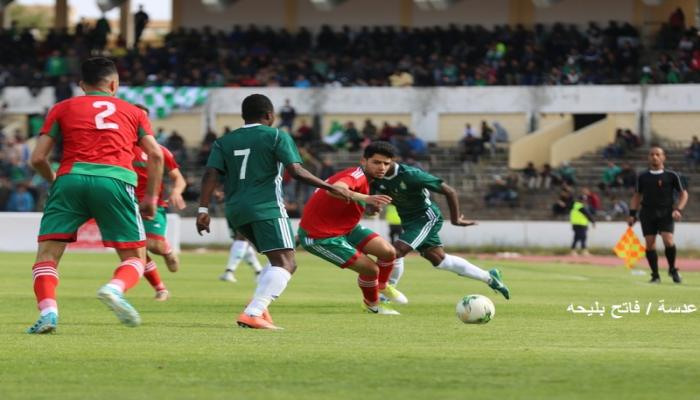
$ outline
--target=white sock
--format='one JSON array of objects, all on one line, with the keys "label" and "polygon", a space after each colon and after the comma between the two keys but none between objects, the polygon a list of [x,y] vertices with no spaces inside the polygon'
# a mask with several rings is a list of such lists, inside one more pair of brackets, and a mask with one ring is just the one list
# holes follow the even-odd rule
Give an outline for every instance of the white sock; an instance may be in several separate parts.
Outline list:
[{"label": "white sock", "polygon": [[490,282],[491,278],[488,272],[471,263],[463,258],[446,254],[444,260],[435,268],[437,268],[453,272],[459,275],[468,277],[488,283]]},{"label": "white sock", "polygon": [[272,264],[268,263],[262,269],[260,273],[257,276],[256,282],[259,284],[263,276],[268,272],[271,267],[271,265]]},{"label": "white sock", "polygon": [[400,257],[395,259],[394,266],[392,272],[388,281],[389,284],[396,287],[403,274],[404,270],[404,258]]},{"label": "white sock", "polygon": [[245,240],[235,240],[232,245],[230,249],[230,253],[226,269],[234,273],[238,265],[243,258],[245,254],[248,244]]},{"label": "white sock", "polygon": [[254,247],[249,245],[246,250],[244,257],[244,260],[250,265],[253,270],[257,273],[261,272],[262,268],[262,267],[257,257],[256,251],[252,248]]},{"label": "white sock", "polygon": [[260,277],[252,300],[243,312],[251,316],[260,316],[265,309],[270,305],[270,303],[280,296],[285,289],[289,280],[291,279],[291,274],[284,268],[274,266],[270,266]]}]

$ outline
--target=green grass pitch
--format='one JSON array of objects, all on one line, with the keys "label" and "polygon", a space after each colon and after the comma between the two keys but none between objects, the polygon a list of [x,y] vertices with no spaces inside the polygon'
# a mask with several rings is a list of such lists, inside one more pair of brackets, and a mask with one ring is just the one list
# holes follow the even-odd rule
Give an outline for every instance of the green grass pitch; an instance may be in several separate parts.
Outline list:
[{"label": "green grass pitch", "polygon": [[[161,265],[161,273],[173,296],[165,304],[152,301],[152,290],[144,280],[128,295],[143,317],[142,327],[126,329],[95,297],[96,290],[108,280],[117,261],[114,254],[67,254],[59,269],[61,280],[58,290],[60,313],[58,333],[38,337],[22,333],[37,317],[31,283],[32,254],[0,254],[0,399],[7,399],[343,399],[697,399],[700,395],[700,312],[668,315],[655,309],[659,299],[669,305],[700,304],[700,273],[684,273],[685,283],[675,287],[665,275],[661,286],[646,285],[647,277],[631,275],[621,267],[616,269],[573,265],[538,265],[510,262],[500,264],[513,296],[508,302],[481,283],[434,269],[418,257],[407,258],[406,273],[400,287],[410,300],[398,316],[364,315],[360,310],[360,293],[352,271],[342,271],[304,253],[298,254],[299,269],[281,299],[271,306],[272,315],[284,331],[256,331],[237,328],[233,321],[253,292],[253,275],[245,264],[239,267],[237,284],[218,281],[226,253],[183,254],[181,271],[172,275]],[[488,295],[498,308],[494,320],[483,326],[464,325],[454,316],[455,303],[464,295],[474,293]],[[596,301],[605,306],[635,300],[655,303],[651,315],[633,314],[617,319],[566,312],[568,304],[589,305]],[[493,261],[479,263],[491,268]]]}]

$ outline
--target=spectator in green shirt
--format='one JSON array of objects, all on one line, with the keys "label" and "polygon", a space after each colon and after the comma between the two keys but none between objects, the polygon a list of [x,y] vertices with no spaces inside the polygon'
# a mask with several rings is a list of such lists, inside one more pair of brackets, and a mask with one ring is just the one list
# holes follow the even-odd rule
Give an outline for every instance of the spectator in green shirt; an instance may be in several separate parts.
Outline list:
[{"label": "spectator in green shirt", "polygon": [[58,50],[54,50],[52,54],[47,60],[45,66],[45,74],[53,83],[57,82],[59,77],[67,74],[68,70],[68,66],[66,60]]},{"label": "spectator in green shirt", "polygon": [[610,188],[619,186],[618,177],[623,170],[613,162],[609,160],[607,167],[604,169],[602,177],[601,190],[607,192]]}]

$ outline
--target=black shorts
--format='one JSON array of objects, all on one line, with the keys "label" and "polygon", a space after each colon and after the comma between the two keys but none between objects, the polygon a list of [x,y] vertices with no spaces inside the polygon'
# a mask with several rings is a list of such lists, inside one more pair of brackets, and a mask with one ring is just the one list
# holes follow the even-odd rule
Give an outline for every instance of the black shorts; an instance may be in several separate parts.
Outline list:
[{"label": "black shorts", "polygon": [[672,217],[673,209],[642,209],[640,212],[640,220],[644,237],[645,236],[650,235],[656,235],[662,232],[674,233],[674,221]]}]

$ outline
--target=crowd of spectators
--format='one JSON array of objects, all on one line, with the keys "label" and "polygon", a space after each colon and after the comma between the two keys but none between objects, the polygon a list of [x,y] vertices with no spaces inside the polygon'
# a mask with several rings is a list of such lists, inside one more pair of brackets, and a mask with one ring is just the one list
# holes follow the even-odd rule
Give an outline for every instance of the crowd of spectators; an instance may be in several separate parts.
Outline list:
[{"label": "crowd of spectators", "polygon": [[493,176],[493,181],[489,184],[487,192],[484,197],[484,201],[487,207],[493,207],[503,204],[513,208],[519,206],[519,191],[520,181],[519,176],[515,173],[509,173],[505,179],[498,175]]},{"label": "crowd of spectators", "polygon": [[635,134],[629,129],[617,128],[614,141],[610,143],[602,150],[602,154],[605,159],[619,158],[624,156],[629,151],[639,148],[643,143],[641,137]]},{"label": "crowd of spectators", "polygon": [[[126,47],[123,39],[109,40],[109,24],[102,18],[92,26],[82,20],[73,30],[50,29],[40,40],[28,29],[19,29],[15,23],[9,29],[0,29],[0,51],[4,55],[0,70],[0,85],[20,85],[34,87],[63,84],[76,81],[79,60],[91,54],[109,54],[117,60],[122,81],[127,85],[268,86],[291,86],[303,88],[321,86],[435,86],[524,85],[670,83],[697,81],[700,67],[700,49],[695,31],[682,29],[677,41],[678,55],[674,57],[672,51],[662,54],[654,64],[642,65],[640,55],[644,50],[637,29],[628,23],[611,22],[605,27],[591,22],[585,30],[572,25],[556,24],[547,26],[538,24],[532,30],[519,26],[498,26],[488,29],[482,26],[458,25],[414,28],[372,27],[334,29],[327,25],[315,33],[303,28],[294,33],[251,25],[247,27],[235,26],[228,32],[207,27],[198,30],[182,28],[169,33],[163,38],[163,46],[154,47],[147,43],[131,48]],[[664,44],[677,38],[663,30],[658,41]]]},{"label": "crowd of spectators", "polygon": [[[519,176],[511,173],[508,179],[503,180],[496,176],[494,184],[490,185],[484,200],[487,206],[503,204],[515,206],[522,190],[533,192],[543,191],[548,192],[556,190],[555,200],[551,205],[551,216],[555,218],[567,218],[575,199],[581,199],[592,215],[609,220],[625,218],[629,207],[625,200],[630,197],[636,183],[637,172],[630,162],[623,162],[620,167],[614,160],[605,160],[606,166],[602,170],[600,179],[595,188],[583,185],[578,178],[576,168],[568,162],[563,162],[558,168],[554,169],[548,164],[544,164],[541,168],[537,168],[533,162],[528,162],[526,166],[519,172]],[[589,173],[584,181],[590,180]]]},{"label": "crowd of spectators", "polygon": [[696,168],[700,160],[700,141],[697,136],[693,136],[690,145],[686,148],[685,152],[685,156],[687,163],[688,167]]},{"label": "crowd of spectators", "polygon": [[643,70],[642,83],[663,83],[700,82],[700,40],[697,27],[686,23],[686,18],[681,8],[677,8],[670,16],[667,23],[663,24],[656,37],[655,47],[663,52],[656,62],[648,66]]},{"label": "crowd of spectators", "polygon": [[462,162],[470,162],[477,163],[480,157],[488,153],[489,156],[493,156],[498,149],[499,144],[507,144],[509,141],[508,133],[502,125],[497,121],[493,121],[493,125],[489,125],[487,121],[482,120],[478,131],[472,127],[470,123],[465,124],[464,134],[459,143]]},{"label": "crowd of spectators", "polygon": [[25,137],[19,131],[9,132],[4,127],[0,125],[0,211],[23,212],[34,211],[41,207],[45,199],[49,184],[29,167],[30,150]]},{"label": "crowd of spectators", "polygon": [[[608,220],[615,219],[626,219],[629,206],[626,200],[630,198],[635,188],[638,172],[630,161],[625,161],[619,164],[614,158],[621,156],[624,152],[634,150],[641,146],[641,139],[628,130],[617,129],[617,136],[625,150],[620,154],[612,158],[608,151],[609,145],[603,152],[603,157],[601,161],[605,166],[601,172],[600,179],[593,188],[580,185],[577,181],[575,168],[566,161],[554,172],[547,163],[539,172],[531,161],[521,172],[525,187],[531,190],[540,189],[548,189],[555,185],[558,189],[558,193],[551,207],[552,217],[567,217],[575,198],[582,198],[586,207],[591,214]],[[694,167],[696,162],[695,156],[700,157],[700,141],[694,136],[690,144],[684,151],[687,167]],[[681,178],[687,186],[687,178],[681,173]]]},{"label": "crowd of spectators", "polygon": [[[408,129],[402,122],[397,122],[394,126],[385,120],[379,128],[371,119],[366,119],[359,130],[353,121],[349,121],[343,124],[337,121],[332,121],[329,131],[322,139],[322,151],[335,151],[339,149],[346,149],[350,151],[362,150],[371,142],[379,140],[388,141],[395,145],[399,151],[401,158],[405,160],[421,160],[428,157],[428,147],[426,142]],[[295,138],[301,138],[300,129],[307,129],[306,125],[302,124],[295,134]]]}]

